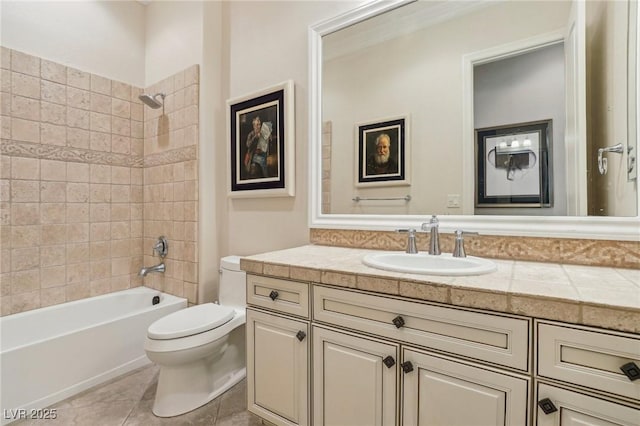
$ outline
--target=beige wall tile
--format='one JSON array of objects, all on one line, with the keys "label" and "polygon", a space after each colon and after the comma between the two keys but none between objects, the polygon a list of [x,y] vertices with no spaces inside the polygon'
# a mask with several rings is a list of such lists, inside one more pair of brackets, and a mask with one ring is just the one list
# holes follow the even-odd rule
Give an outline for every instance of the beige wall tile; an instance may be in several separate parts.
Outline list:
[{"label": "beige wall tile", "polygon": [[0,180],[0,202],[9,202],[11,198],[11,191],[10,180],[8,179],[4,179]]},{"label": "beige wall tile", "polygon": [[19,294],[17,295],[11,296],[11,313],[17,313],[26,311],[34,309],[40,307],[40,290],[32,292]]},{"label": "beige wall tile", "polygon": [[40,180],[40,162],[38,159],[17,157],[11,157],[11,179]]},{"label": "beige wall tile", "polygon": [[120,222],[111,222],[111,239],[114,240],[121,239],[130,238],[130,225],[128,221],[124,221]]},{"label": "beige wall tile", "polygon": [[77,128],[88,130],[90,129],[90,112],[71,107],[67,107],[67,126]]},{"label": "beige wall tile", "polygon": [[111,202],[111,185],[107,184],[95,184],[91,183],[90,186],[90,203],[107,203]]},{"label": "beige wall tile", "polygon": [[40,222],[40,203],[11,203],[11,225],[38,225]]},{"label": "beige wall tile", "polygon": [[67,180],[70,182],[77,182],[88,183],[90,174],[89,164],[79,163],[67,163]]},{"label": "beige wall tile", "polygon": [[112,121],[111,128],[113,133],[117,135],[123,136],[127,136],[127,137],[131,136],[131,121],[128,119],[116,117],[112,117]]},{"label": "beige wall tile", "polygon": [[116,276],[121,276],[126,274],[127,278],[130,273],[131,266],[131,262],[130,257],[123,257],[119,258],[115,258],[111,260],[111,275],[115,277]]},{"label": "beige wall tile", "polygon": [[131,201],[131,196],[130,198],[131,193],[129,185],[111,185],[111,201],[115,203],[127,203]]},{"label": "beige wall tile", "polygon": [[11,117],[0,115],[0,137],[3,139],[12,139],[12,121]]},{"label": "beige wall tile", "polygon": [[110,220],[115,221],[127,221],[131,219],[131,207],[129,203],[113,203],[110,205],[111,209]]},{"label": "beige wall tile", "polygon": [[130,280],[129,275],[121,275],[123,276],[113,277],[111,279],[111,291],[117,291],[124,290],[130,288]]},{"label": "beige wall tile", "polygon": [[128,84],[116,81],[112,81],[111,89],[112,88],[111,96],[128,101],[130,101],[131,97],[132,86]]},{"label": "beige wall tile", "polygon": [[113,240],[110,242],[111,246],[111,257],[127,257],[131,255],[131,248],[130,239],[124,239],[120,240]]},{"label": "beige wall tile", "polygon": [[129,185],[131,182],[131,168],[127,167],[113,166],[111,168],[111,183],[116,184],[124,184]]},{"label": "beige wall tile", "polygon": [[111,149],[111,134],[93,131],[91,131],[90,136],[90,148],[93,150],[109,152]]},{"label": "beige wall tile", "polygon": [[90,260],[89,251],[89,243],[85,242],[86,243],[75,243],[66,245],[66,255],[67,263],[71,264],[72,263],[87,262]]},{"label": "beige wall tile", "polygon": [[131,119],[137,121],[142,122],[144,118],[143,115],[143,105],[139,104],[131,103],[130,105],[130,109]]},{"label": "beige wall tile", "polygon": [[41,134],[41,143],[49,145],[66,146],[67,138],[66,134],[67,130],[66,126],[59,125],[47,124],[43,123],[40,128]]},{"label": "beige wall tile", "polygon": [[90,134],[88,130],[81,129],[75,128],[67,128],[67,145],[72,147],[85,149],[89,148],[90,138]]},{"label": "beige wall tile", "polygon": [[90,292],[91,296],[96,296],[104,294],[111,292],[111,278],[104,278],[106,279],[92,280],[90,283]]},{"label": "beige wall tile", "polygon": [[92,92],[95,92],[111,96],[111,80],[91,73],[90,84]]},{"label": "beige wall tile", "polygon": [[11,72],[11,90],[12,94],[16,95],[23,96],[35,99],[40,99],[41,95],[40,79],[36,77],[29,76],[21,73]]},{"label": "beige wall tile", "polygon": [[67,241],[67,224],[47,224],[42,226],[41,241],[42,245],[56,245],[65,244]]},{"label": "beige wall tile", "polygon": [[90,223],[90,242],[99,241],[106,241],[111,239],[111,222],[102,222],[98,223]]},{"label": "beige wall tile", "polygon": [[11,103],[10,114],[13,117],[36,121],[40,120],[40,100],[19,96],[13,95],[10,99]]},{"label": "beige wall tile", "polygon": [[100,241],[98,242],[90,242],[90,256],[91,260],[110,259],[111,257],[111,241]]},{"label": "beige wall tile", "polygon": [[9,70],[4,69],[0,70],[0,91],[1,91],[8,94],[11,93],[12,89],[12,82],[11,71]]},{"label": "beige wall tile", "polygon": [[41,289],[40,293],[41,301],[41,306],[43,307],[55,305],[63,303],[66,301],[66,291],[65,287],[53,287],[55,288]]},{"label": "beige wall tile", "polygon": [[67,68],[67,84],[70,86],[86,90],[89,90],[90,88],[91,77],[89,73],[85,72],[75,69],[71,68]]},{"label": "beige wall tile", "polygon": [[49,267],[41,269],[41,288],[45,289],[52,288],[60,288],[66,284],[66,265],[61,265],[59,266]]},{"label": "beige wall tile", "polygon": [[11,68],[13,71],[37,77],[40,77],[40,58],[24,53],[15,50],[11,50]]},{"label": "beige wall tile", "polygon": [[131,103],[127,100],[118,99],[116,98],[112,98],[111,110],[111,114],[114,116],[119,117],[123,119],[131,119]]},{"label": "beige wall tile", "polygon": [[66,223],[81,223],[89,221],[89,204],[85,203],[66,203]]},{"label": "beige wall tile", "polygon": [[111,183],[111,166],[108,165],[92,164],[90,166],[90,183]]},{"label": "beige wall tile", "polygon": [[65,203],[41,203],[41,224],[60,224],[66,222],[66,212]]},{"label": "beige wall tile", "polygon": [[66,295],[67,301],[71,301],[86,298],[91,296],[90,291],[90,286],[88,282],[84,283],[80,283],[66,286]]},{"label": "beige wall tile", "polygon": [[41,80],[41,97],[43,102],[45,101],[51,103],[62,105],[66,105],[67,97],[66,92],[67,90],[66,85],[56,83],[51,81]]},{"label": "beige wall tile", "polygon": [[39,247],[34,247],[30,248],[12,249],[11,252],[11,270],[15,272],[20,271],[35,269],[39,267],[40,260]]},{"label": "beige wall tile", "polygon": [[79,263],[75,264],[71,264],[67,265],[67,275],[66,279],[68,284],[75,283],[83,283],[88,284],[90,277],[90,265],[87,263]]},{"label": "beige wall tile", "polygon": [[33,269],[25,271],[15,272],[12,275],[12,280],[11,289],[12,295],[20,294],[23,293],[32,292],[40,288],[40,269]]},{"label": "beige wall tile", "polygon": [[110,115],[94,112],[90,112],[90,130],[99,132],[110,133],[111,131],[111,119]]},{"label": "beige wall tile", "polygon": [[67,174],[67,163],[61,161],[41,159],[40,162],[41,179],[47,181],[65,181]]},{"label": "beige wall tile", "polygon": [[11,69],[11,49],[8,48],[3,46],[0,46],[0,67],[3,69]]},{"label": "beige wall tile", "polygon": [[90,95],[90,110],[94,112],[109,114],[111,113],[112,105],[111,106],[112,101],[111,97],[92,92]]},{"label": "beige wall tile", "polygon": [[67,225],[67,242],[71,243],[78,242],[84,242],[89,241],[89,223],[74,223]]},{"label": "beige wall tile", "polygon": [[[79,202],[83,203],[89,201],[89,183],[67,183],[67,188],[66,201],[68,202],[75,203]],[[69,167],[67,171],[69,175]]]},{"label": "beige wall tile", "polygon": [[40,248],[40,267],[44,268],[52,266],[57,266],[64,265],[66,261],[66,249],[65,245],[56,245],[54,246],[44,246]]},{"label": "beige wall tile", "polygon": [[49,80],[66,86],[67,80],[67,70],[65,66],[54,62],[43,59],[41,59],[41,78],[45,80]]},{"label": "beige wall tile", "polygon": [[42,101],[40,107],[40,112],[41,118],[43,122],[58,125],[67,125],[67,107],[63,105]]},{"label": "beige wall tile", "polygon": [[38,122],[12,118],[10,122],[11,128],[11,138],[17,141],[31,142],[36,143],[40,143],[40,123]]},{"label": "beige wall tile", "polygon": [[111,221],[111,204],[107,203],[90,203],[90,218],[91,222],[106,222]]},{"label": "beige wall tile", "polygon": [[110,278],[111,276],[111,260],[105,259],[106,260],[92,261],[90,263],[90,267],[91,273],[90,278],[92,281],[101,279]]},{"label": "beige wall tile", "polygon": [[129,154],[131,151],[131,138],[127,136],[116,135],[112,135],[111,142],[111,151],[118,153]]},{"label": "beige wall tile", "polygon": [[7,227],[11,232],[11,247],[14,248],[39,247],[40,243],[41,229],[40,225],[29,225],[25,226],[15,226]]},{"label": "beige wall tile", "polygon": [[66,182],[41,181],[40,188],[40,201],[43,203],[57,203],[61,202],[64,203],[66,199]]},{"label": "beige wall tile", "polygon": [[39,181],[17,180],[11,180],[11,198],[13,203],[30,202],[39,202],[40,198],[39,189]]},{"label": "beige wall tile", "polygon": [[67,87],[67,105],[71,107],[80,109],[85,110],[91,110],[91,95],[89,91],[76,88],[72,87]]}]

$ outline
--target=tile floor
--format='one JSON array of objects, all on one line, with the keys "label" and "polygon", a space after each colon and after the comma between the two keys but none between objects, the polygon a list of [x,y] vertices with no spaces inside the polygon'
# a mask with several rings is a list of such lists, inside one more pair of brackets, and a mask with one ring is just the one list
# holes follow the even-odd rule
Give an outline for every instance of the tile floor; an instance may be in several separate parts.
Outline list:
[{"label": "tile floor", "polygon": [[169,418],[159,418],[154,416],[151,411],[155,395],[159,369],[154,365],[139,369],[49,407],[56,410],[57,416],[56,420],[38,420],[32,419],[15,422],[11,426],[47,426],[51,425],[72,426],[130,426],[183,425],[242,426],[255,426],[262,425],[260,419],[246,410],[246,380],[242,381],[222,395],[204,406],[180,416]]}]

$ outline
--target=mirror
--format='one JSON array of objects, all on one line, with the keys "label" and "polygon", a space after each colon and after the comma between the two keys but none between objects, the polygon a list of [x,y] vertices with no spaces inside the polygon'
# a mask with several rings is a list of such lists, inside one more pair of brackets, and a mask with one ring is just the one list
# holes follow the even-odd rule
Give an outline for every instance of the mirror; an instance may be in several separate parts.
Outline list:
[{"label": "mirror", "polygon": [[[558,2],[400,1],[371,3],[310,29],[311,113],[312,168],[310,226],[375,229],[417,225],[431,214],[438,214],[445,223],[493,234],[561,236],[630,239],[639,238],[637,179],[627,172],[630,153],[605,153],[610,168],[606,176],[599,175],[596,160],[598,150],[622,141],[626,149],[635,145],[637,67],[626,67],[637,62],[637,13],[628,2],[587,2],[592,10],[585,10],[585,3]],[[488,152],[501,142],[493,136],[480,142],[476,134],[491,127],[516,136],[519,128],[538,121],[550,121],[547,145],[534,143],[535,152],[524,156],[498,156],[516,161],[517,174],[490,161]],[[478,205],[480,163],[486,159],[486,168],[496,168],[501,179],[534,172],[541,183],[537,188],[538,194],[550,193],[550,201],[527,204],[513,201],[520,190],[517,181],[506,189],[495,189],[501,206]],[[368,168],[377,154],[376,139],[385,133],[393,169]],[[611,87],[599,83],[613,75],[624,75],[624,83]],[[624,59],[613,63],[621,54],[611,49],[624,39]],[[598,37],[584,38],[585,27],[603,39],[598,46]],[[548,168],[538,168],[536,159],[546,157]],[[567,96],[548,100],[550,95],[566,92]],[[566,62],[565,56],[578,58],[577,64]],[[485,182],[487,194],[491,194],[493,184]],[[585,96],[589,76],[590,98]]]}]

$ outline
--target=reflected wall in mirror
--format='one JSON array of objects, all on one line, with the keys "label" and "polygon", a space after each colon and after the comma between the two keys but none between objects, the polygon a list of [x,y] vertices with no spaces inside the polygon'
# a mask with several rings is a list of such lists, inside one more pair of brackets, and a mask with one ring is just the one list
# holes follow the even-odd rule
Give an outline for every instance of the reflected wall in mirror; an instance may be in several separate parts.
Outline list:
[{"label": "reflected wall in mirror", "polygon": [[[598,215],[637,217],[637,179],[628,178],[629,147],[635,147],[636,111],[636,70],[627,65],[636,63],[637,44],[634,2],[587,1],[578,17],[586,27],[586,38],[579,31],[572,1],[539,2],[535,1],[417,1],[321,35],[321,122],[316,128],[322,133],[322,164],[314,169],[321,173],[321,215],[480,215],[575,216]],[[537,208],[476,208],[475,130],[551,119],[552,132],[549,156],[552,202]],[[408,116],[407,143],[412,148],[408,159],[411,185],[371,187],[356,186],[357,124],[395,116]],[[597,166],[597,150],[621,142],[626,149],[622,154],[608,153],[609,173],[600,175]],[[472,59],[471,84],[466,84],[464,62]],[[587,55],[585,63],[567,63],[565,57],[580,57],[578,50]],[[482,54],[498,48],[502,54]],[[472,111],[471,119],[465,119],[466,111]]]}]

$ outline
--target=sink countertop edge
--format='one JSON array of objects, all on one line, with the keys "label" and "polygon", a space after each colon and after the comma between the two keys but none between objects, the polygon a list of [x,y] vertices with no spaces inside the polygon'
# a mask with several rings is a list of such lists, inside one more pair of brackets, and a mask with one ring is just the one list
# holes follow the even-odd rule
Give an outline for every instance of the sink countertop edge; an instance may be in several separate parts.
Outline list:
[{"label": "sink countertop edge", "polygon": [[[584,271],[585,280],[591,276],[600,276],[604,283],[597,285],[595,280],[589,283],[590,298],[583,296],[575,283],[579,278],[571,277],[563,268],[563,264],[491,259],[497,266],[497,270],[483,275],[463,276],[443,276],[415,274],[382,270],[364,265],[361,261],[366,254],[378,252],[377,250],[311,245],[297,247],[241,257],[241,267],[245,272],[369,291],[420,300],[553,320],[635,333],[640,333],[640,283],[617,276],[603,278],[609,274],[614,274],[614,268],[587,266],[581,267],[578,272]],[[627,293],[611,294],[616,284],[625,286]],[[593,293],[602,292],[602,300],[594,300]],[[628,293],[632,295],[629,303]]]}]

